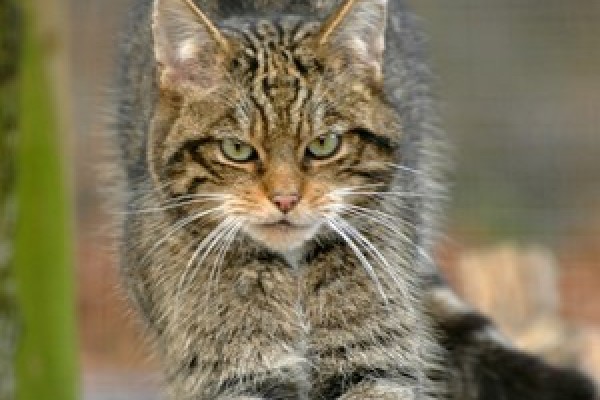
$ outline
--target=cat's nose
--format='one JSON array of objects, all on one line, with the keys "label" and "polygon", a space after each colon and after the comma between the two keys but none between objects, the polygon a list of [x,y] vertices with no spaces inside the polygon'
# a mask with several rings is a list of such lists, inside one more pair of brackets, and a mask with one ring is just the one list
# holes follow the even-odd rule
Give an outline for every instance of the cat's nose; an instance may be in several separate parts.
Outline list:
[{"label": "cat's nose", "polygon": [[291,211],[298,203],[301,197],[297,194],[289,194],[287,195],[277,195],[273,196],[272,201],[278,208],[282,213],[287,213]]}]

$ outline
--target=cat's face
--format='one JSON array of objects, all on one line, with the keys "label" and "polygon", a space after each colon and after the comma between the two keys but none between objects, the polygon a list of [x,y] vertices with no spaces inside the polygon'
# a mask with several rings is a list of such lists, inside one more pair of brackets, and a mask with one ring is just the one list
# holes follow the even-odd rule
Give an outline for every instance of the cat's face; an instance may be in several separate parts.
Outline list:
[{"label": "cat's face", "polygon": [[399,122],[383,98],[379,56],[369,57],[371,51],[379,54],[382,50],[364,50],[370,41],[357,38],[349,45],[341,39],[325,46],[319,42],[320,24],[304,22],[295,18],[285,18],[276,22],[249,22],[234,27],[230,24],[219,33],[227,48],[225,52],[214,40],[199,45],[187,39],[177,51],[181,66],[174,70],[162,63],[162,86],[160,102],[154,123],[150,159],[156,182],[170,199],[181,201],[180,213],[185,218],[201,217],[189,225],[226,222],[272,250],[284,253],[299,247],[314,237],[329,220],[339,213],[352,212],[352,206],[369,201],[362,193],[383,190],[392,176],[394,159],[400,134]]}]

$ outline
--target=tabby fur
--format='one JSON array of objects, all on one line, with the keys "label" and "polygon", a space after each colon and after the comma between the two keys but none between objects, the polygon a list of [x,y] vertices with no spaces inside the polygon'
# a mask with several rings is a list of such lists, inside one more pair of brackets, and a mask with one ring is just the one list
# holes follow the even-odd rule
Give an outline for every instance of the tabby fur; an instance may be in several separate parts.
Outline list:
[{"label": "tabby fur", "polygon": [[[459,389],[456,384],[476,368],[477,360],[462,361],[458,349],[477,348],[480,338],[459,346],[454,333],[462,338],[491,329],[483,323],[462,331],[449,328],[475,314],[462,308],[436,307],[439,277],[430,255],[436,232],[437,209],[444,194],[443,161],[445,142],[436,119],[429,88],[430,74],[421,54],[423,39],[413,17],[401,1],[367,0],[202,0],[190,5],[186,0],[137,0],[122,51],[119,84],[118,137],[125,185],[122,262],[125,285],[144,320],[161,359],[171,397],[178,400],[221,399],[440,399],[547,398],[527,392],[526,397],[493,397],[474,380]],[[327,160],[305,159],[305,144],[332,131],[344,138],[339,155]],[[218,144],[232,135],[255,149],[255,159],[243,164],[224,159]],[[292,212],[276,211],[280,197],[295,199]]]}]

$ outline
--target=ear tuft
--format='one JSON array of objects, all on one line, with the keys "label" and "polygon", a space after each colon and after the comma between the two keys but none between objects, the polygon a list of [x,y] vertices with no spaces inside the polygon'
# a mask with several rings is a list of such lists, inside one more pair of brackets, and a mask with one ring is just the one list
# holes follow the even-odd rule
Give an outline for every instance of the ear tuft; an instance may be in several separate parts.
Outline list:
[{"label": "ear tuft", "polygon": [[194,4],[191,0],[155,0],[153,14],[153,29],[155,58],[159,66],[161,89],[177,90],[189,84],[199,84],[206,88],[212,86],[217,79],[220,72],[219,64],[229,52],[228,42],[215,26]]},{"label": "ear tuft", "polygon": [[344,0],[342,4],[325,22],[318,37],[319,45],[324,46],[330,46],[343,49],[350,52],[360,63],[369,65],[376,69],[376,74],[381,75],[385,42],[385,33],[386,29],[388,0]]}]

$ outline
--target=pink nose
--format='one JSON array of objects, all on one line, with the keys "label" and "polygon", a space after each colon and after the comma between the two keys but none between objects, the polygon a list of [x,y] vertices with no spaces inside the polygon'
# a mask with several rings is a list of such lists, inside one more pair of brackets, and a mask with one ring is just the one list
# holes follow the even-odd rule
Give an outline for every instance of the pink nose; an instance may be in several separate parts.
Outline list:
[{"label": "pink nose", "polygon": [[300,199],[300,196],[296,194],[289,195],[275,195],[272,199],[273,203],[278,207],[281,212],[286,213],[290,211],[296,206]]}]

